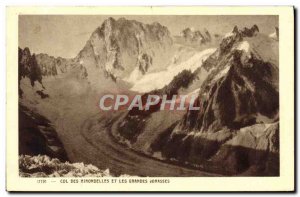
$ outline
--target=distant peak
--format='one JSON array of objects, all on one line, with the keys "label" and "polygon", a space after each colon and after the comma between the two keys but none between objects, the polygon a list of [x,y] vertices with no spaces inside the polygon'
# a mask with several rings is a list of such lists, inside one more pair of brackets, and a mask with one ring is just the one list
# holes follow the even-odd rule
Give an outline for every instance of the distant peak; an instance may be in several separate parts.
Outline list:
[{"label": "distant peak", "polygon": [[111,22],[115,22],[116,20],[112,17],[107,18],[104,22],[104,23]]},{"label": "distant peak", "polygon": [[151,24],[154,26],[163,26],[158,22],[156,21]]}]

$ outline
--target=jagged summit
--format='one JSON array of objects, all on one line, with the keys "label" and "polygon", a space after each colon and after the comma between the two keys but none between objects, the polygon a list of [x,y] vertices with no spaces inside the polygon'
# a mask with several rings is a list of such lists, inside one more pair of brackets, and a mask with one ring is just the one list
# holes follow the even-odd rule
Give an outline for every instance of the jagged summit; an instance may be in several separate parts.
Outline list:
[{"label": "jagged summit", "polygon": [[86,68],[87,66],[88,73],[95,73],[95,69],[99,68],[103,70],[105,74],[112,75],[117,78],[122,78],[127,77],[134,69],[138,69],[143,75],[150,69],[156,69],[164,66],[169,58],[169,50],[173,42],[168,29],[157,22],[150,24],[146,24],[133,20],[128,20],[124,18],[116,19],[110,17],[103,22],[103,24],[94,31],[84,47],[77,56],[78,61],[82,63]]},{"label": "jagged summit", "polygon": [[241,30],[237,28],[239,27],[235,26],[232,31],[232,32],[226,34],[222,41],[221,40],[220,49],[220,53],[221,55],[224,53],[228,52],[228,49],[232,49],[231,48],[235,42],[240,41],[244,38],[248,37],[252,37],[256,35],[259,31],[259,29],[257,25],[254,25],[250,28],[245,27]]}]

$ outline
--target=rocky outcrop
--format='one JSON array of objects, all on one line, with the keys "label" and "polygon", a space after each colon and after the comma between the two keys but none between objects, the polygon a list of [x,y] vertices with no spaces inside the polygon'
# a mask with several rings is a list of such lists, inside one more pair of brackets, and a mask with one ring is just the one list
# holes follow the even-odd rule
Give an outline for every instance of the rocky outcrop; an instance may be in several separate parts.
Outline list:
[{"label": "rocky outcrop", "polygon": [[19,95],[21,99],[23,95],[23,91],[21,87],[21,80],[24,78],[28,78],[30,82],[30,86],[33,88],[36,84],[40,86],[41,87],[34,87],[38,89],[39,93],[37,91],[36,93],[41,95],[42,94],[47,97],[47,94],[44,93],[44,87],[42,83],[42,72],[40,67],[37,62],[35,54],[31,54],[29,48],[24,48],[24,50],[20,48],[18,48],[18,68],[19,70],[18,81]]},{"label": "rocky outcrop", "polygon": [[146,74],[146,73],[151,66],[152,64],[152,57],[147,54],[144,53],[142,54],[138,57],[138,67],[140,71],[143,75]]},{"label": "rocky outcrop", "polygon": [[23,50],[20,48],[18,48],[18,57],[19,75],[19,80],[20,82],[21,78],[28,77],[30,80],[32,86],[34,86],[34,82],[36,81],[42,84],[42,72],[40,67],[37,62],[37,60],[35,54],[33,54],[31,55],[29,48],[24,48],[24,50]]}]

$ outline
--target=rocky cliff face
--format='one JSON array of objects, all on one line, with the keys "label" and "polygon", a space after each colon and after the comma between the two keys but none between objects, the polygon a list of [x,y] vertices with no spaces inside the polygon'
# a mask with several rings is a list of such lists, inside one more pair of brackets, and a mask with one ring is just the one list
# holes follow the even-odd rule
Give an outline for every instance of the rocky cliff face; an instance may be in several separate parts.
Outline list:
[{"label": "rocky cliff face", "polygon": [[18,65],[19,73],[18,77],[19,95],[21,99],[22,97],[24,92],[21,87],[23,84],[24,79],[28,79],[29,83],[27,86],[31,86],[32,89],[43,98],[47,97],[48,95],[43,92],[45,88],[44,87],[42,83],[42,71],[40,66],[38,65],[35,54],[31,54],[29,48],[24,48],[24,50],[20,48],[18,48]]},{"label": "rocky cliff face", "polygon": [[76,58],[87,68],[88,74],[100,69],[107,75],[111,75],[117,78],[121,78],[128,77],[131,72],[137,67],[141,74],[145,74],[150,69],[156,69],[165,66],[166,62],[169,58],[168,53],[173,41],[167,28],[157,23],[149,24],[145,24],[132,20],[127,20],[123,18],[116,20],[112,18],[108,18],[101,26],[94,31],[84,47],[80,52]]},{"label": "rocky cliff face", "polygon": [[42,72],[40,67],[37,62],[35,54],[33,54],[31,55],[29,48],[24,48],[24,50],[23,51],[20,47],[18,50],[18,56],[19,74],[19,80],[20,82],[21,78],[28,77],[30,80],[32,86],[34,86],[34,82],[36,81],[40,83],[42,83]]}]

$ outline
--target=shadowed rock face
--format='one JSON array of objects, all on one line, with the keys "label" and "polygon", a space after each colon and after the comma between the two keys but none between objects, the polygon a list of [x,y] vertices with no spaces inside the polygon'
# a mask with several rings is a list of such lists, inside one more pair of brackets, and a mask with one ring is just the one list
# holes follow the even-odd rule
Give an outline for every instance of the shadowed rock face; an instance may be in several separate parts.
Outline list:
[{"label": "shadowed rock face", "polygon": [[37,82],[41,84],[43,88],[42,81],[42,72],[40,67],[37,62],[35,54],[33,54],[31,55],[29,48],[24,48],[24,50],[20,48],[18,48],[18,66],[19,72],[18,76],[19,96],[22,97],[23,93],[23,91],[20,86],[21,80],[26,77],[29,78],[31,87],[32,87],[36,84],[34,83]]},{"label": "shadowed rock face", "polygon": [[[212,56],[215,60],[213,61],[209,60],[205,62],[208,69],[213,68],[215,69],[202,84],[199,99],[196,104],[201,108],[201,112],[188,112],[183,120],[181,129],[194,129],[205,132],[214,132],[224,127],[232,129],[236,129],[257,123],[267,123],[272,122],[278,118],[279,101],[278,84],[278,66],[271,63],[263,59],[257,54],[253,52],[256,49],[244,49],[240,47],[243,44],[251,44],[251,41],[242,41],[245,37],[242,33],[238,33],[229,38],[227,38],[221,43],[218,57]],[[229,46],[223,47],[225,41]],[[224,54],[224,48],[229,51]],[[254,25],[251,29],[257,30]],[[233,31],[239,32],[235,28]],[[215,64],[208,66],[208,64]]]},{"label": "shadowed rock face", "polygon": [[163,157],[167,159],[172,158],[180,162],[188,162],[197,166],[207,171],[229,175],[265,176],[279,176],[279,122],[266,126],[263,124],[259,124],[235,130],[224,129],[214,133],[191,133],[188,135],[184,133],[173,133],[175,125],[172,126],[164,132],[152,143],[151,148],[154,153],[160,151]]},{"label": "shadowed rock face", "polygon": [[33,86],[35,81],[42,83],[42,73],[40,68],[38,65],[35,54],[33,54],[31,55],[29,48],[24,48],[24,50],[23,51],[20,47],[18,50],[19,76],[19,81],[20,81],[22,77],[27,77],[30,79],[31,83],[32,87]]},{"label": "shadowed rock face", "polygon": [[63,161],[67,161],[68,159],[67,155],[64,149],[63,145],[59,139],[55,130],[51,124],[51,122],[44,117],[30,110],[26,107],[22,105],[19,105],[19,154],[34,155],[44,154],[49,156],[53,158],[57,158]]}]

